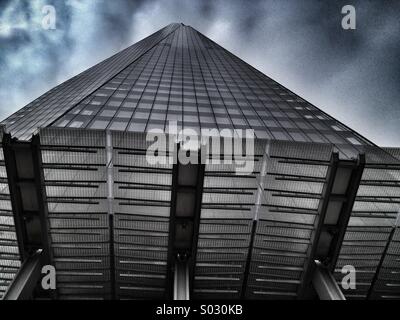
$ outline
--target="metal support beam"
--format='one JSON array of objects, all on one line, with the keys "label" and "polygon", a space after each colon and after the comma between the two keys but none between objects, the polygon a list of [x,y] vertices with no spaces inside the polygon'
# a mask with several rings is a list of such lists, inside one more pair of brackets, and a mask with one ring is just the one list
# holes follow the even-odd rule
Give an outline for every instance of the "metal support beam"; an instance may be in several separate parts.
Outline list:
[{"label": "metal support beam", "polygon": [[[43,181],[44,181],[40,145],[40,140],[38,135],[33,135],[31,142],[21,141],[11,138],[11,134],[5,134],[3,140],[3,148],[11,201],[20,256],[23,265],[26,261],[34,256],[38,250],[41,250],[41,261],[45,264],[52,264],[52,256],[50,248],[51,244],[49,229],[47,206],[46,194]],[[55,292],[51,290],[50,295],[54,298]],[[42,294],[48,295],[48,293],[40,292]]]},{"label": "metal support beam", "polygon": [[335,233],[331,243],[329,252],[324,262],[328,267],[331,272],[333,272],[335,268],[342,244],[350,218],[351,214],[360,184],[364,170],[365,166],[365,154],[360,154],[357,160],[351,162],[357,164],[352,169],[350,180],[346,189],[345,195],[346,199],[343,203],[342,209],[340,213],[338,221],[335,225],[337,232]]},{"label": "metal support beam", "polygon": [[186,262],[181,261],[177,261],[175,265],[174,280],[174,292],[173,299],[176,300],[189,300],[190,295],[189,294],[189,270],[188,263]]},{"label": "metal support beam", "polygon": [[43,252],[40,248],[38,251],[31,256],[27,257],[13,280],[4,295],[2,300],[27,300],[32,298],[33,292],[40,278],[41,273],[41,269],[43,265],[44,256]]},{"label": "metal support beam", "polygon": [[197,179],[196,177],[197,182],[195,192],[195,199],[193,232],[191,250],[189,262],[189,292],[192,293],[193,291],[193,287],[195,272],[195,268],[197,253],[198,240],[200,224],[201,207],[202,201],[204,181],[205,171],[205,165],[201,163],[201,155],[199,151],[199,163],[197,166]]},{"label": "metal support beam", "polygon": [[315,262],[315,270],[313,274],[312,283],[314,288],[317,293],[320,300],[346,300],[336,281],[330,271],[324,266],[319,262]]},{"label": "metal support beam", "polygon": [[257,177],[258,181],[258,185],[256,195],[256,202],[255,202],[253,219],[249,244],[245,267],[243,275],[243,279],[241,291],[240,295],[242,300],[245,299],[247,294],[248,280],[250,274],[251,264],[253,252],[255,238],[257,230],[257,225],[259,218],[259,212],[262,205],[263,193],[264,195],[266,184],[266,178],[268,174],[268,164],[270,160],[270,149],[271,145],[268,141],[265,146],[264,155],[263,153],[262,163],[259,176]]},{"label": "metal support beam", "polygon": [[113,202],[114,194],[113,190],[114,186],[113,175],[113,154],[112,133],[109,129],[106,132],[106,154],[107,190],[107,194],[109,230],[109,241],[110,263],[110,298],[115,301],[117,297],[116,288],[116,282],[115,259],[114,236],[114,213]]},{"label": "metal support beam", "polygon": [[333,273],[340,250],[350,217],[360,183],[365,164],[365,156],[361,153],[357,159],[349,160],[341,160],[337,153],[333,153],[330,163],[318,210],[318,215],[315,222],[311,246],[308,253],[308,258],[304,267],[305,271],[301,284],[298,291],[298,299],[305,299],[310,298],[316,294],[312,292],[311,282],[313,279],[315,271],[315,265],[314,261],[318,260],[328,271]]},{"label": "metal support beam", "polygon": [[115,262],[114,233],[114,217],[113,213],[108,215],[109,225],[109,240],[110,262],[110,297],[113,301],[117,299],[116,286],[116,279]]},{"label": "metal support beam", "polygon": [[315,219],[314,226],[314,231],[312,237],[312,241],[313,245],[309,248],[307,264],[305,266],[303,274],[303,278],[298,290],[298,298],[303,299],[308,298],[310,289],[310,283],[312,279],[315,267],[314,258],[318,249],[317,245],[319,242],[321,236],[323,223],[324,221],[328,206],[328,200],[332,192],[334,181],[338,167],[339,156],[337,153],[333,153],[331,157],[330,164],[327,171],[326,180],[322,192],[322,199],[319,204],[318,210],[318,214]]},{"label": "metal support beam", "polygon": [[251,234],[249,243],[249,247],[248,251],[247,256],[244,273],[243,274],[243,279],[241,293],[241,299],[245,299],[246,297],[248,278],[250,273],[250,269],[252,257],[253,252],[255,235],[256,235],[257,225],[258,220],[253,220],[252,225]]},{"label": "metal support beam", "polygon": [[3,139],[3,150],[7,175],[13,214],[15,230],[16,232],[19,252],[21,259],[22,263],[29,255],[26,251],[30,250],[26,247],[27,238],[25,224],[23,217],[23,210],[21,196],[17,182],[18,180],[18,174],[17,170],[16,165],[15,153],[13,149],[13,142],[10,134],[4,134]]},{"label": "metal support beam", "polygon": [[[194,151],[189,151],[197,153],[198,164],[184,164],[178,163],[173,165],[172,180],[171,203],[167,264],[167,273],[166,298],[170,299],[174,297],[174,283],[177,274],[176,268],[179,268],[181,263],[186,263],[188,270],[188,278],[189,292],[192,292],[192,285],[194,277],[194,272],[200,221],[200,216],[203,188],[205,165],[201,163],[201,150]],[[183,295],[179,292],[179,296]],[[180,150],[180,145],[178,151]]]},{"label": "metal support beam", "polygon": [[44,175],[42,162],[42,158],[40,146],[40,140],[39,135],[33,135],[31,143],[32,156],[34,175],[34,184],[36,189],[37,205],[37,211],[39,215],[40,226],[42,233],[42,244],[44,260],[45,264],[53,264],[53,256],[51,248],[51,239],[49,230],[50,228],[48,219],[48,215],[47,198],[46,191],[44,185]]}]

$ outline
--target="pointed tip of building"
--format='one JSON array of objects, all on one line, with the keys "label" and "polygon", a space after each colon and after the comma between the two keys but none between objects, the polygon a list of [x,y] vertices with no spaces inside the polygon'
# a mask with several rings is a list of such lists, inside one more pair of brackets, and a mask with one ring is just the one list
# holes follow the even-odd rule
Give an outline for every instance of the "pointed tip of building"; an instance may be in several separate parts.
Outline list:
[{"label": "pointed tip of building", "polygon": [[177,24],[181,26],[188,26],[186,25],[182,22],[173,22],[171,23],[170,24],[170,25],[174,25]]}]

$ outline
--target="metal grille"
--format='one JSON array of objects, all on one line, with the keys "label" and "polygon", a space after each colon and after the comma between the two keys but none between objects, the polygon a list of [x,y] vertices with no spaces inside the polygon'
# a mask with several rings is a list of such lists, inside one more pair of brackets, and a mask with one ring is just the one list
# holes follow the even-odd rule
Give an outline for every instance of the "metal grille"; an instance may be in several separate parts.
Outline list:
[{"label": "metal grille", "polygon": [[[193,294],[195,298],[237,298],[244,297],[253,299],[282,298],[292,298],[296,297],[303,270],[307,262],[307,254],[310,245],[314,222],[327,172],[327,168],[332,150],[330,146],[304,144],[298,145],[291,143],[256,140],[255,147],[256,152],[254,174],[246,176],[241,176],[234,173],[232,165],[207,165],[202,207],[200,228]],[[252,228],[255,218],[257,220],[256,229]]]},{"label": "metal grille", "polygon": [[400,228],[396,227],[392,232],[393,232],[390,243],[388,244],[387,249],[383,258],[379,273],[376,278],[371,296],[371,298],[378,299],[392,299],[396,300],[400,299]]},{"label": "metal grille", "polygon": [[102,299],[111,297],[110,276],[109,225],[107,199],[106,178],[106,165],[105,132],[97,131],[86,132],[71,130],[43,129],[40,133],[42,158],[45,188],[47,196],[48,215],[53,258],[57,272],[57,292],[60,299]]},{"label": "metal grille", "polygon": [[254,248],[252,252],[246,297],[252,299],[292,299],[296,297],[306,265],[309,263],[308,253],[312,244],[312,235],[314,231],[314,222],[318,212],[322,189],[327,177],[327,171],[332,150],[331,146],[286,143],[282,142],[272,142],[266,148],[266,154],[264,158],[266,169],[266,176],[259,179],[264,179],[260,210],[260,217],[254,237]]},{"label": "metal grille", "polygon": [[122,299],[131,298],[164,298],[166,289],[167,257],[171,192],[172,164],[151,165],[146,159],[146,151],[150,142],[146,142],[145,134],[113,132],[113,154],[114,198],[115,233],[114,238],[115,244],[116,276],[117,296]]}]

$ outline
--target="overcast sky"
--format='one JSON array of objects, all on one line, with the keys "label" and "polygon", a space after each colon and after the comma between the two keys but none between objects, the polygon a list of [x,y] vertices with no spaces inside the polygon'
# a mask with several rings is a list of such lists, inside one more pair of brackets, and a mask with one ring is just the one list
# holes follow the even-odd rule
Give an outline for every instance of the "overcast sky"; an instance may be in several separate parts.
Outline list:
[{"label": "overcast sky", "polygon": [[[155,31],[172,22],[182,22],[192,26],[261,71],[378,144],[384,146],[400,146],[400,0],[365,0],[330,1],[307,0],[276,0],[256,1],[214,0],[210,1],[188,0],[148,0],[142,1],[120,0],[34,0],[0,0],[0,119],[6,117],[49,89]],[[341,26],[342,15],[341,7],[350,3],[356,8],[357,30],[344,30]],[[54,5],[56,12],[56,30],[44,30],[41,23],[44,16],[42,9],[44,5]]]}]

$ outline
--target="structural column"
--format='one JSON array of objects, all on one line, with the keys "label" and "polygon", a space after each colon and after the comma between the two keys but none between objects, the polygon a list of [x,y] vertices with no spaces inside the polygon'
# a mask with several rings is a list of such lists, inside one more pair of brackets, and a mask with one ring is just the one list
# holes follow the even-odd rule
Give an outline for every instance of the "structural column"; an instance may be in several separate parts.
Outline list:
[{"label": "structural column", "polygon": [[302,284],[299,289],[298,293],[299,299],[306,299],[311,298],[313,294],[311,288],[314,288],[320,299],[340,297],[337,295],[331,295],[327,292],[322,292],[332,287],[323,284],[331,283],[329,279],[333,279],[332,273],[334,272],[339,253],[350,217],[353,206],[355,201],[365,164],[365,155],[361,153],[357,159],[343,160],[339,158],[339,153],[333,153],[330,163],[318,211],[314,226],[314,231],[312,239],[313,242],[308,253],[308,257],[305,268]]},{"label": "structural column", "polygon": [[182,299],[189,299],[189,293],[192,289],[192,285],[193,281],[199,229],[205,165],[201,163],[201,154],[200,150],[196,151],[190,150],[195,153],[198,160],[197,164],[190,163],[186,164],[177,163],[173,165],[171,199],[171,205],[168,248],[167,273],[167,298]]},{"label": "structural column", "polygon": [[335,279],[330,271],[324,266],[320,262],[316,262],[315,268],[312,281],[314,289],[317,293],[320,300],[346,300]]},{"label": "structural column", "polygon": [[[5,134],[3,140],[3,148],[11,201],[18,244],[22,265],[21,269],[17,274],[12,285],[15,288],[24,288],[24,290],[12,290],[13,294],[6,294],[5,299],[24,299],[32,297],[35,287],[31,284],[36,284],[41,274],[35,271],[44,264],[52,264],[52,259],[48,226],[46,196],[44,188],[40,144],[40,140],[38,135],[33,136],[30,142],[21,141],[11,138],[11,134]],[[21,295],[14,294],[19,291]],[[27,282],[31,285],[26,287]],[[30,292],[26,291],[28,287]]]},{"label": "structural column", "polygon": [[176,300],[189,300],[190,295],[189,292],[189,266],[187,261],[176,261],[175,265],[174,280],[174,292],[173,299]]},{"label": "structural column", "polygon": [[115,300],[117,298],[116,287],[115,257],[114,238],[114,207],[113,209],[114,198],[113,159],[113,152],[112,133],[110,130],[106,130],[106,158],[107,190],[108,218],[109,226],[109,240],[110,262],[110,295],[111,299]]}]

